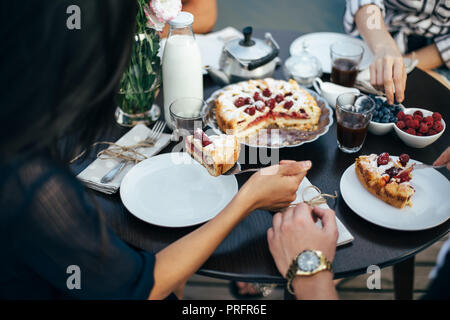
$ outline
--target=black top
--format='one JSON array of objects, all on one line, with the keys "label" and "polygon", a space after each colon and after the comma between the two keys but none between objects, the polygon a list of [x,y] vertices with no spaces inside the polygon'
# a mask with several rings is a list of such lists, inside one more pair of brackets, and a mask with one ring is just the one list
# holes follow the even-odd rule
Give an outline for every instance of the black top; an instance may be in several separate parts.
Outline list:
[{"label": "black top", "polygon": [[[101,212],[76,178],[65,168],[59,165],[47,155],[43,153],[14,163],[1,166],[0,171],[0,299],[147,299],[153,285],[153,270],[155,259],[154,254],[135,250],[117,237],[105,223]],[[77,273],[68,266],[79,266],[81,289],[68,289],[67,283],[76,285]]]}]

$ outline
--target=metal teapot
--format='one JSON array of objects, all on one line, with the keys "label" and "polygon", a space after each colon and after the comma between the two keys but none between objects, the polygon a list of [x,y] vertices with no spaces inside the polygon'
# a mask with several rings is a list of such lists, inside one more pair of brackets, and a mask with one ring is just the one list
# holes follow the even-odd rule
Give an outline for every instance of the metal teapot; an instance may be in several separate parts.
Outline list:
[{"label": "metal teapot", "polygon": [[225,85],[239,81],[259,78],[270,77],[281,60],[278,57],[279,51],[279,47],[269,32],[265,34],[265,40],[252,38],[253,31],[252,27],[245,27],[243,31],[244,38],[236,38],[228,41],[224,45],[219,63],[220,70],[207,66],[206,69],[215,82],[221,85]]}]

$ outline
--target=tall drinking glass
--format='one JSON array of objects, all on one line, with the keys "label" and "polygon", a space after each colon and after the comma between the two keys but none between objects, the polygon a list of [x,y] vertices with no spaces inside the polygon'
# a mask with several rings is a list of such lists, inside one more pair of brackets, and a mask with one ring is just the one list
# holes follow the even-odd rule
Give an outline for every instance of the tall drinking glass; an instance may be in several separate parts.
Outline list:
[{"label": "tall drinking glass", "polygon": [[364,48],[359,44],[348,41],[338,42],[332,44],[330,48],[330,53],[332,64],[331,80],[333,83],[347,87],[354,87],[356,79],[359,69],[359,65],[362,60],[364,52]]},{"label": "tall drinking glass", "polygon": [[336,104],[337,130],[337,143],[340,150],[347,153],[354,153],[359,151],[364,143],[367,133],[369,124],[371,120],[373,111],[375,107],[375,102],[370,97],[360,94],[346,93],[338,96]]}]

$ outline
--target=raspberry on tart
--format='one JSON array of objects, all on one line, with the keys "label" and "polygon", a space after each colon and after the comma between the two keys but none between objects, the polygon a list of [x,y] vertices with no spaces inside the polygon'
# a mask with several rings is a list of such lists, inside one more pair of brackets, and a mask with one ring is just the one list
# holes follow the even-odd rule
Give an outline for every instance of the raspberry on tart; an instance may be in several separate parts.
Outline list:
[{"label": "raspberry on tart", "polygon": [[210,175],[215,176],[219,176],[232,168],[237,161],[240,151],[240,143],[236,137],[232,135],[220,135],[208,136],[200,129],[195,129],[193,136],[186,136],[185,143],[187,153],[207,169]]},{"label": "raspberry on tart", "polygon": [[409,155],[405,154],[400,155],[399,161],[395,161],[386,153],[379,155],[373,154],[366,156],[359,156],[355,162],[355,171],[361,184],[372,194],[383,201],[397,208],[403,208],[407,205],[412,206],[411,198],[415,192],[414,188],[409,184],[412,177],[411,172],[413,169],[414,165],[408,165],[409,160]]},{"label": "raspberry on tart", "polygon": [[[231,133],[236,136],[242,141],[248,137],[257,133],[260,129],[273,128],[293,128],[303,131],[312,131],[317,129],[321,112],[315,100],[307,91],[303,89],[292,79],[288,81],[267,78],[260,80],[254,80],[244,81],[227,87],[216,99],[216,116],[217,124],[223,132]],[[245,104],[247,98],[252,98],[254,102],[248,105]],[[256,108],[254,113],[253,111],[252,107]]]}]

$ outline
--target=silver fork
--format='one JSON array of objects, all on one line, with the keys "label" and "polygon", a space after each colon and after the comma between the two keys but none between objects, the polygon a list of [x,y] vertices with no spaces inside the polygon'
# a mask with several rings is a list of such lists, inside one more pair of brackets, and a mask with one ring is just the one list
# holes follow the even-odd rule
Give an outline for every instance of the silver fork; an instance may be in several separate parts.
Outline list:
[{"label": "silver fork", "polygon": [[[161,136],[166,126],[166,123],[162,121],[158,121],[154,126],[152,130],[146,139],[140,142],[143,142],[151,144],[155,144]],[[100,181],[102,183],[107,183],[113,180],[122,170],[125,167],[128,162],[127,160],[123,160],[119,163],[107,173],[104,175]]]},{"label": "silver fork", "polygon": [[236,163],[231,169],[224,173],[222,174],[225,175],[235,175],[248,172],[256,172],[264,168],[252,168],[243,170],[242,171],[241,166],[237,161]]}]

